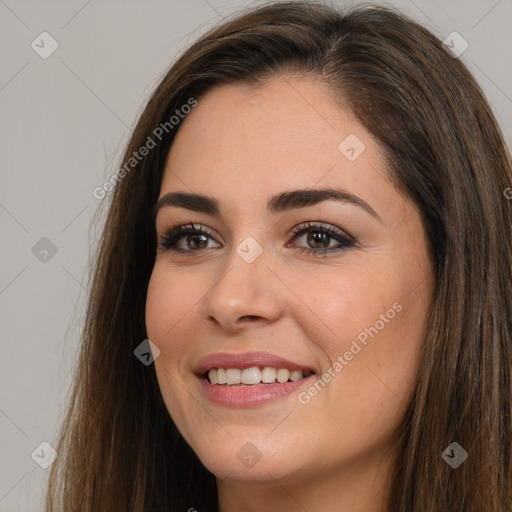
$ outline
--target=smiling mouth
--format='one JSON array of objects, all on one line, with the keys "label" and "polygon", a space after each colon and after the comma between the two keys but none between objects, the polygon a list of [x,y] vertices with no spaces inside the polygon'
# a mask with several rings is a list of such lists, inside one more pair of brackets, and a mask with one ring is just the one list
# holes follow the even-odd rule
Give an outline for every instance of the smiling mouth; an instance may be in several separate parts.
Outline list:
[{"label": "smiling mouth", "polygon": [[315,373],[308,370],[290,370],[286,368],[268,367],[255,367],[242,369],[234,368],[212,368],[202,376],[211,384],[229,387],[244,387],[279,383],[282,384],[289,382],[295,382],[308,377]]}]

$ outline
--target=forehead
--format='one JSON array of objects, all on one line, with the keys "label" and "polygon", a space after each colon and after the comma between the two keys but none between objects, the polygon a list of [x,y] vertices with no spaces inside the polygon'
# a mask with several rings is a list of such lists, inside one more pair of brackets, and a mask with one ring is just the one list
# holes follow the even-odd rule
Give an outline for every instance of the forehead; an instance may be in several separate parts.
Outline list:
[{"label": "forehead", "polygon": [[395,191],[383,189],[382,184],[387,181],[384,158],[379,144],[348,110],[342,109],[334,103],[325,85],[311,81],[280,77],[256,87],[230,84],[213,88],[198,100],[198,104],[182,123],[168,155],[160,195],[172,190],[194,191],[217,197],[253,201],[264,201],[275,192],[287,189],[342,186],[352,192],[367,196],[369,187],[373,189],[372,197]]}]

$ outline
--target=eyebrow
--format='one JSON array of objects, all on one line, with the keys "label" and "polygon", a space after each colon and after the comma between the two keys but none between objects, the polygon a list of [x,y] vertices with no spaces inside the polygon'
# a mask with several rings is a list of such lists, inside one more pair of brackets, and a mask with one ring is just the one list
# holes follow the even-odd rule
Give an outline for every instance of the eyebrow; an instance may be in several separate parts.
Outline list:
[{"label": "eyebrow", "polygon": [[[322,189],[302,189],[283,192],[271,197],[267,203],[267,209],[270,213],[275,214],[291,210],[312,206],[324,201],[331,200],[354,205],[359,207],[381,222],[381,218],[367,202],[343,189],[326,188]],[[220,215],[221,211],[219,202],[214,198],[201,194],[185,192],[170,192],[160,198],[152,210],[152,218],[155,219],[160,208],[174,206],[213,215]]]}]

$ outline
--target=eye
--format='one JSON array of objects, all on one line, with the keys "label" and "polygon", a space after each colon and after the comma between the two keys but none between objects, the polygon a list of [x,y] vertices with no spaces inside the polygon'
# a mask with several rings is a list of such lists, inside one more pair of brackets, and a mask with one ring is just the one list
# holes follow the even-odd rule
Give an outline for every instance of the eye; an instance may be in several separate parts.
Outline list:
[{"label": "eye", "polygon": [[[323,223],[315,223],[307,222],[296,227],[293,231],[294,235],[291,241],[296,241],[305,238],[306,247],[295,247],[298,251],[316,255],[325,255],[358,246],[355,238],[339,229],[334,226]],[[334,241],[334,245],[330,244]]]},{"label": "eye", "polygon": [[[295,227],[292,231],[294,235],[291,241],[287,243],[285,247],[294,247],[297,251],[318,256],[341,251],[357,246],[357,240],[347,233],[334,226],[319,222],[318,223],[306,222]],[[189,256],[199,255],[203,251],[207,249],[224,247],[214,239],[212,232],[205,226],[190,223],[173,228],[160,236],[159,248],[163,251],[168,251]],[[291,243],[301,239],[305,238],[306,247],[297,246]]]},{"label": "eye", "polygon": [[212,248],[209,244],[210,240],[216,243],[213,247],[223,247],[215,241],[209,229],[204,226],[197,225],[197,228],[191,221],[189,224],[176,227],[171,229],[162,236],[159,246],[163,251],[171,251],[190,255],[206,249]]}]

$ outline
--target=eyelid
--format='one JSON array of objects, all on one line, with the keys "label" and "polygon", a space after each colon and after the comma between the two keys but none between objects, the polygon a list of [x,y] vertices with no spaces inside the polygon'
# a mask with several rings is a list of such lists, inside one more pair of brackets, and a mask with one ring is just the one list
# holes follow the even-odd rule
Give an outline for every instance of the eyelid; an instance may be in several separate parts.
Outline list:
[{"label": "eyelid", "polygon": [[323,221],[306,221],[293,228],[292,232],[295,238],[305,232],[315,229],[336,235],[349,241],[356,245],[358,240],[349,233],[342,229],[330,224],[326,223]]}]

